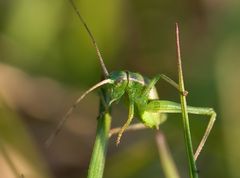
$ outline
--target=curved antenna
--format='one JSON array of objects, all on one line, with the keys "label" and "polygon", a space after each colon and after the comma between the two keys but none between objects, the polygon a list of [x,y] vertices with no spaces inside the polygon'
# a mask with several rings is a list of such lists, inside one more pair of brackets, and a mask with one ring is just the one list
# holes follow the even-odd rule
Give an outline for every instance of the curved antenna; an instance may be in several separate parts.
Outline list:
[{"label": "curved antenna", "polygon": [[79,18],[80,21],[84,26],[91,39],[92,42],[96,50],[97,55],[99,59],[101,66],[102,69],[105,77],[106,78],[108,77],[109,73],[107,70],[106,66],[105,65],[100,51],[94,37],[90,30],[85,21],[81,15],[77,7],[73,1],[74,0],[69,0],[70,3],[76,13]]},{"label": "curved antenna", "polygon": [[81,100],[85,98],[84,97],[92,91],[96,89],[101,86],[105,85],[106,84],[112,83],[112,80],[110,79],[106,79],[96,84],[89,89],[80,96],[75,102],[72,106],[66,113],[63,117],[62,119],[57,126],[55,130],[48,138],[45,143],[46,147],[49,147],[51,144],[53,140],[58,134],[65,122],[69,117],[72,113],[73,111]]}]

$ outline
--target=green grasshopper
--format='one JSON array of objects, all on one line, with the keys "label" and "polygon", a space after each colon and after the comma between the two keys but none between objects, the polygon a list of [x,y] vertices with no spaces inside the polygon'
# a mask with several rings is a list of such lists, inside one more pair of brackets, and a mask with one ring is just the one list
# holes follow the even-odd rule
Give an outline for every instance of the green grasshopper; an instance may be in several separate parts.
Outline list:
[{"label": "green grasshopper", "polygon": [[[123,96],[127,96],[128,102],[129,111],[127,120],[125,124],[119,129],[117,138],[116,143],[118,145],[124,131],[128,128],[131,123],[134,116],[138,116],[137,117],[142,124],[149,128],[158,129],[160,124],[161,124],[167,119],[161,114],[178,113],[182,113],[181,105],[175,102],[164,100],[159,100],[159,98],[155,85],[160,79],[162,79],[178,90],[182,95],[187,95],[187,91],[181,91],[178,84],[168,77],[162,74],[156,75],[152,80],[138,73],[127,71],[116,71],[109,73],[105,65],[99,49],[97,44],[89,28],[80,14],[78,10],[72,0],[69,0],[71,4],[90,37],[97,54],[105,79],[96,84],[89,89],[85,92],[77,99],[73,105],[64,116],[58,125],[55,131],[49,138],[46,143],[48,145],[52,142],[53,138],[57,135],[64,123],[69,117],[80,101],[86,97],[89,93],[98,88],[102,87],[106,90],[107,94],[107,98],[104,102],[105,104],[105,108],[108,109],[115,102],[119,101]],[[213,126],[215,121],[216,115],[215,111],[211,108],[197,107],[187,106],[187,112],[191,114],[204,115],[210,116],[209,122],[205,132],[198,146],[194,156],[195,161],[197,159],[206,141]]]}]

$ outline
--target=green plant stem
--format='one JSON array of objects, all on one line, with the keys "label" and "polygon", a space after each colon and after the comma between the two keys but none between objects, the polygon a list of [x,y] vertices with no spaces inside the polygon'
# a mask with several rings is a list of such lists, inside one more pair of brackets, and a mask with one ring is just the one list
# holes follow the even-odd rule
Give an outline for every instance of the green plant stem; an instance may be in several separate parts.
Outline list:
[{"label": "green plant stem", "polygon": [[[188,115],[187,110],[187,106],[186,97],[183,95],[181,95],[180,98],[181,102],[183,123],[184,131],[184,135],[187,149],[187,153],[190,167],[189,169],[190,175],[191,178],[198,178],[197,168],[195,163],[193,150],[191,138],[191,134],[190,129]],[[184,91],[183,89],[182,91]]]},{"label": "green plant stem", "polygon": [[177,168],[171,154],[167,144],[165,138],[164,134],[159,130],[156,133],[156,141],[158,149],[160,160],[162,167],[164,173],[166,178],[180,178]]},{"label": "green plant stem", "polygon": [[185,92],[184,81],[182,69],[181,58],[180,46],[179,33],[178,25],[176,22],[176,28],[177,54],[178,67],[179,83],[180,92],[181,92],[180,96],[182,111],[182,119],[184,130],[184,134],[187,150],[188,159],[189,163],[189,169],[190,177],[193,178],[198,178],[197,168],[195,163],[193,150],[191,136],[190,128],[189,124],[189,120],[187,110],[187,106],[186,97],[183,93]]},{"label": "green plant stem", "polygon": [[96,137],[93,150],[91,159],[88,172],[88,178],[102,178],[103,176],[104,169],[106,156],[107,148],[108,144],[109,134],[111,123],[111,116],[109,112],[106,112],[105,107],[103,101],[101,101],[100,104],[100,114],[98,120]]}]

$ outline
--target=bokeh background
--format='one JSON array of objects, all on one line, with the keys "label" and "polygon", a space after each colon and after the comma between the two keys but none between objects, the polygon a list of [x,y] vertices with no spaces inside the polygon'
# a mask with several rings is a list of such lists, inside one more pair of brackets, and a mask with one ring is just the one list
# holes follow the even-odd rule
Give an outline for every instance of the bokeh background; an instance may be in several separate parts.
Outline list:
[{"label": "bokeh background", "polygon": [[[97,91],[92,93],[82,102],[68,121],[49,149],[44,148],[44,142],[67,110],[78,96],[101,79],[101,71],[95,51],[87,34],[67,0],[0,0],[0,7],[0,134],[0,177],[9,178],[16,177],[10,167],[14,167],[27,178],[49,177],[66,178],[86,177],[89,162],[94,141],[99,101]],[[186,89],[190,92],[187,98],[190,105],[197,106],[214,107],[218,115],[216,123],[204,148],[197,162],[201,177],[235,178],[240,177],[239,167],[240,153],[240,129],[239,125],[240,105],[240,79],[240,0],[186,0],[182,1],[138,0],[127,1],[115,0],[76,0],[76,3],[95,37],[97,41],[109,71],[118,70],[128,70],[140,73],[150,78],[159,73],[163,73],[177,81],[177,73],[174,23],[179,22],[180,28],[182,55]],[[159,158],[154,131],[148,129],[124,134],[120,147],[115,146],[115,137],[110,140],[104,177],[109,178],[113,177],[126,178],[144,177],[155,178],[164,177]],[[169,115],[168,121],[161,126],[177,168],[181,177],[188,177],[188,168],[181,119],[180,115]],[[190,115],[191,130],[195,149],[203,133],[208,121],[206,117]],[[127,110],[123,102],[113,106],[113,127],[122,125],[125,121],[127,116]],[[162,81],[157,86],[161,99],[179,101],[179,95],[172,87]]]}]

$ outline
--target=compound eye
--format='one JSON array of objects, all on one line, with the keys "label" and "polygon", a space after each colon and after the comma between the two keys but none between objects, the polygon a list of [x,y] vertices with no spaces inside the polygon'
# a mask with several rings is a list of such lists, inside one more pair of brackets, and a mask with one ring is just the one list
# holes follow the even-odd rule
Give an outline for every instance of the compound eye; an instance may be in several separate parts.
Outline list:
[{"label": "compound eye", "polygon": [[123,79],[121,78],[120,77],[119,79],[115,80],[114,84],[115,82],[115,85],[120,85],[122,83]]}]

